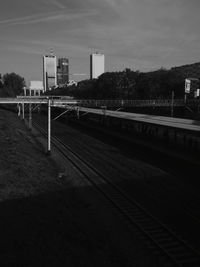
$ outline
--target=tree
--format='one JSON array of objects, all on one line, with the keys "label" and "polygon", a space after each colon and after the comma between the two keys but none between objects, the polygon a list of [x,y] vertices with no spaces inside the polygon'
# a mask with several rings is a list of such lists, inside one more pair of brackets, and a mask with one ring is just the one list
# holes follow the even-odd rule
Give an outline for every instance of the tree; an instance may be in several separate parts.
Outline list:
[{"label": "tree", "polygon": [[23,91],[23,87],[25,86],[25,82],[24,78],[19,75],[15,73],[9,73],[11,74],[6,73],[8,74],[3,75],[3,86],[2,90],[1,95],[8,97],[14,97],[21,94]]},{"label": "tree", "polygon": [[[87,99],[87,98],[92,99],[92,98],[97,99],[153,99],[170,98],[173,90],[176,98],[183,96],[184,92],[184,78],[182,74],[173,70],[167,70],[163,68],[159,69],[155,71],[143,73],[138,71],[134,71],[130,69],[126,68],[125,70],[118,72],[106,72],[99,76],[98,79],[86,80],[80,81],[77,86],[68,88],[63,91],[57,92],[63,94],[73,96],[76,98]],[[52,92],[56,91],[57,89],[53,91]]]}]

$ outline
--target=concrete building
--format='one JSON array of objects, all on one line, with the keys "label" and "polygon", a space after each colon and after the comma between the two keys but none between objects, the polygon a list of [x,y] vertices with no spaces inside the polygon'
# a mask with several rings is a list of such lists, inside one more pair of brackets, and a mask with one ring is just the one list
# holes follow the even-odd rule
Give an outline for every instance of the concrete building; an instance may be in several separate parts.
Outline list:
[{"label": "concrete building", "polygon": [[30,86],[28,87],[24,86],[23,88],[24,92],[24,96],[40,96],[40,94],[44,92],[44,90],[43,81],[30,81]]},{"label": "concrete building", "polygon": [[62,86],[68,84],[69,80],[69,62],[68,58],[58,58],[57,73],[57,84],[58,86]]},{"label": "concrete building", "polygon": [[97,78],[102,74],[105,72],[105,58],[103,54],[99,53],[94,53],[90,55],[90,78],[92,79]]},{"label": "concrete building", "polygon": [[42,81],[30,81],[30,85],[29,90],[30,91],[29,94],[31,95],[33,94],[34,96],[39,95],[44,92],[44,88],[43,83]]},{"label": "concrete building", "polygon": [[56,56],[51,53],[51,55],[44,55],[43,58],[43,77],[44,91],[48,91],[57,86],[57,65]]}]

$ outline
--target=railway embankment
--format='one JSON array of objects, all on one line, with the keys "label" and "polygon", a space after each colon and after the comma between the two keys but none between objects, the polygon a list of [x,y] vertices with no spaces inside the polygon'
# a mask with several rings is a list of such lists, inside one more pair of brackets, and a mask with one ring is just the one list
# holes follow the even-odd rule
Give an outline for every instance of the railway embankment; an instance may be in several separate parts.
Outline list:
[{"label": "railway embankment", "polygon": [[[129,143],[132,151],[132,155],[116,147],[105,142],[107,138],[106,134],[101,134],[101,140],[93,136],[94,132],[92,128],[84,129],[83,124],[78,130],[73,128],[65,121],[63,116],[63,124],[54,119],[52,122],[52,141],[55,140],[55,145],[60,144],[61,151],[76,168],[80,169],[85,178],[91,182],[106,198],[110,200],[110,212],[113,206],[118,207],[119,217],[113,222],[117,223],[120,218],[129,218],[129,227],[133,230],[132,226],[139,220],[139,228],[148,232],[148,236],[150,236],[163,247],[164,245],[168,252],[179,261],[185,266],[193,266],[195,258],[188,258],[189,252],[189,248],[184,249],[177,246],[178,236],[187,243],[190,244],[199,251],[199,241],[198,243],[199,229],[197,222],[199,221],[198,206],[199,201],[198,186],[193,182],[196,176],[198,181],[198,174],[190,174],[184,181],[182,174],[180,178],[176,170],[175,175],[170,175],[171,169],[171,164],[165,161],[166,158],[157,155],[160,159],[170,169],[169,173],[146,163],[138,159],[138,151]],[[141,217],[141,212],[137,212],[132,201],[138,203],[144,207],[148,214],[152,214],[154,218],[158,218],[162,225],[167,225],[167,228],[175,234],[177,240],[173,242],[171,237],[167,236],[152,222],[147,222],[147,218]],[[47,121],[45,116],[38,115],[33,118],[38,124],[39,128],[47,129]],[[130,232],[132,241],[132,245],[127,246],[127,241],[119,243],[128,251],[128,248],[133,249],[135,240]],[[147,152],[147,157],[152,159],[152,153]],[[149,265],[146,263],[147,266],[163,266],[163,264]],[[106,207],[105,203],[102,199],[101,207]],[[174,163],[176,168],[177,162],[173,158]],[[124,231],[123,226],[119,231]],[[152,243],[151,249],[155,248]],[[53,119],[56,114],[52,114]],[[141,146],[139,150],[144,150]],[[181,255],[176,253],[181,251]],[[185,265],[183,261],[189,263]],[[108,215],[106,219],[108,223]],[[156,238],[153,233],[156,233]],[[171,243],[165,244],[169,241]],[[136,256],[132,253],[130,254]]]},{"label": "railway embankment", "polygon": [[[182,177],[172,176],[160,169],[137,159],[139,149],[150,158],[154,157],[149,148],[145,151],[144,140],[135,139],[135,143],[138,143],[138,150],[134,150],[129,139],[126,144],[132,149],[133,157],[115,147],[88,135],[92,128],[85,134],[69,127],[63,116],[64,125],[57,121],[52,121],[52,135],[62,139],[64,143],[69,145],[72,151],[66,149],[66,156],[59,153],[52,147],[52,153],[50,157],[45,154],[46,140],[39,131],[34,130],[30,132],[24,123],[14,114],[4,110],[0,112],[0,121],[1,149],[0,160],[1,172],[0,181],[1,197],[0,201],[1,227],[0,253],[3,266],[117,266],[150,266],[161,267],[167,258],[145,239],[143,235],[130,225],[130,217],[135,216],[134,212],[124,217],[123,215],[128,206],[109,185],[114,182],[129,197],[144,206],[146,210],[158,218],[195,248],[199,249],[199,228],[197,224],[199,220],[199,215],[196,208],[199,202],[198,189],[192,181],[199,176],[191,174],[187,180],[183,181]],[[34,113],[33,122],[38,122],[47,129],[47,119],[41,115]],[[186,261],[186,256],[189,252],[184,249],[183,255],[176,254],[177,259],[181,255],[181,260]],[[113,129],[119,135],[116,140],[125,134]],[[156,242],[162,242],[162,236],[158,235]],[[157,160],[165,161],[164,157],[157,156]],[[139,228],[143,227],[141,220],[139,215]],[[116,204],[120,206],[121,214],[116,209]],[[109,128],[103,127],[105,122],[96,130]],[[78,155],[79,162],[72,152]],[[145,228],[147,221],[142,219]],[[106,139],[106,133],[100,137]],[[171,170],[171,163],[166,163]],[[190,260],[197,259],[190,255]],[[115,142],[119,144],[124,145],[124,142]],[[176,169],[178,162],[176,158],[175,164]],[[156,144],[153,144],[152,152]],[[98,189],[93,184],[97,185]]]},{"label": "railway embankment", "polygon": [[[90,231],[98,231],[97,223],[88,210],[90,204],[79,195],[76,188],[71,182],[77,175],[68,165],[66,176],[61,175],[58,165],[49,157],[45,155],[43,147],[33,136],[22,121],[18,120],[17,115],[4,110],[0,110],[0,216],[0,248],[1,266],[121,266],[111,262],[115,261],[108,244],[104,244],[104,240],[95,240],[85,229],[86,221],[90,224],[91,219],[94,224]],[[78,185],[78,176],[76,182]]]},{"label": "railway embankment", "polygon": [[[0,246],[1,266],[117,266],[161,266],[158,260],[142,245],[137,236],[130,236],[134,242],[129,243],[130,234],[113,212],[108,206],[101,206],[104,200],[83,180],[80,174],[71,166],[65,162],[65,168],[62,167],[62,163],[55,163],[57,154],[47,157],[44,152],[44,141],[40,144],[41,135],[35,132],[31,133],[22,121],[16,115],[5,110],[0,110],[0,206]],[[131,260],[126,255],[127,251],[132,256]],[[63,161],[57,158],[57,162]]]}]

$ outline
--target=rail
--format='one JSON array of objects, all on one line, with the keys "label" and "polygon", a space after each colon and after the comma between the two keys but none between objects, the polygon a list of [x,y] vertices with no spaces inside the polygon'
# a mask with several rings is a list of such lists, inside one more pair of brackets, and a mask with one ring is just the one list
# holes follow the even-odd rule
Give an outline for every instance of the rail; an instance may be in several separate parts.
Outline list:
[{"label": "rail", "polygon": [[[74,167],[82,173],[85,178],[116,208],[121,215],[128,220],[132,228],[140,232],[153,250],[154,252],[159,253],[165,257],[165,264],[173,264],[173,266],[199,266],[200,262],[200,253],[192,246],[184,240],[167,226],[161,222],[158,218],[154,217],[151,213],[138,203],[133,197],[129,197],[125,191],[110,179],[107,176],[81,156],[61,140],[53,135],[52,138],[52,142],[54,146],[60,153],[65,158],[72,163]],[[44,136],[48,135],[42,125],[34,124],[34,125]],[[106,187],[102,187],[101,184],[106,184]]]}]

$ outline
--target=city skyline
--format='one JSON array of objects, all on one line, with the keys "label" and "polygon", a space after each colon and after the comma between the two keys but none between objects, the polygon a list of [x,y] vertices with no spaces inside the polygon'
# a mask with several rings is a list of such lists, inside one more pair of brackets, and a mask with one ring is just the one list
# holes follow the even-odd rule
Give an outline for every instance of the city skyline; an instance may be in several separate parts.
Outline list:
[{"label": "city skyline", "polygon": [[76,0],[67,2],[63,0],[35,0],[34,2],[27,0],[13,1],[9,0],[1,2],[0,19],[1,40],[0,53],[1,62],[0,67],[0,74],[15,72],[24,77],[27,83],[31,80],[42,80],[42,55],[49,53],[52,47],[57,57],[68,56],[70,63],[70,73],[87,73],[87,76],[76,76],[76,79],[85,79],[90,77],[90,64],[89,55],[97,51],[105,55],[106,59],[105,71],[118,71],[127,68],[143,71],[155,70],[161,67],[169,68],[192,63],[200,61],[199,52],[200,33],[198,27],[200,20],[198,13],[200,2],[196,0],[187,1],[183,0],[108,0],[96,1],[88,0],[84,1]]},{"label": "city skyline", "polygon": [[104,54],[98,53],[92,53],[90,56],[90,79],[97,78],[102,74],[105,72],[105,58]]},{"label": "city skyline", "polygon": [[53,88],[57,86],[57,59],[55,55],[51,54],[49,55],[44,55],[43,58],[43,80],[44,90],[45,92],[52,89]]},{"label": "city skyline", "polygon": [[69,80],[69,62],[68,58],[64,57],[60,58],[58,58],[57,65],[57,84],[58,86],[62,86],[68,84]]}]

